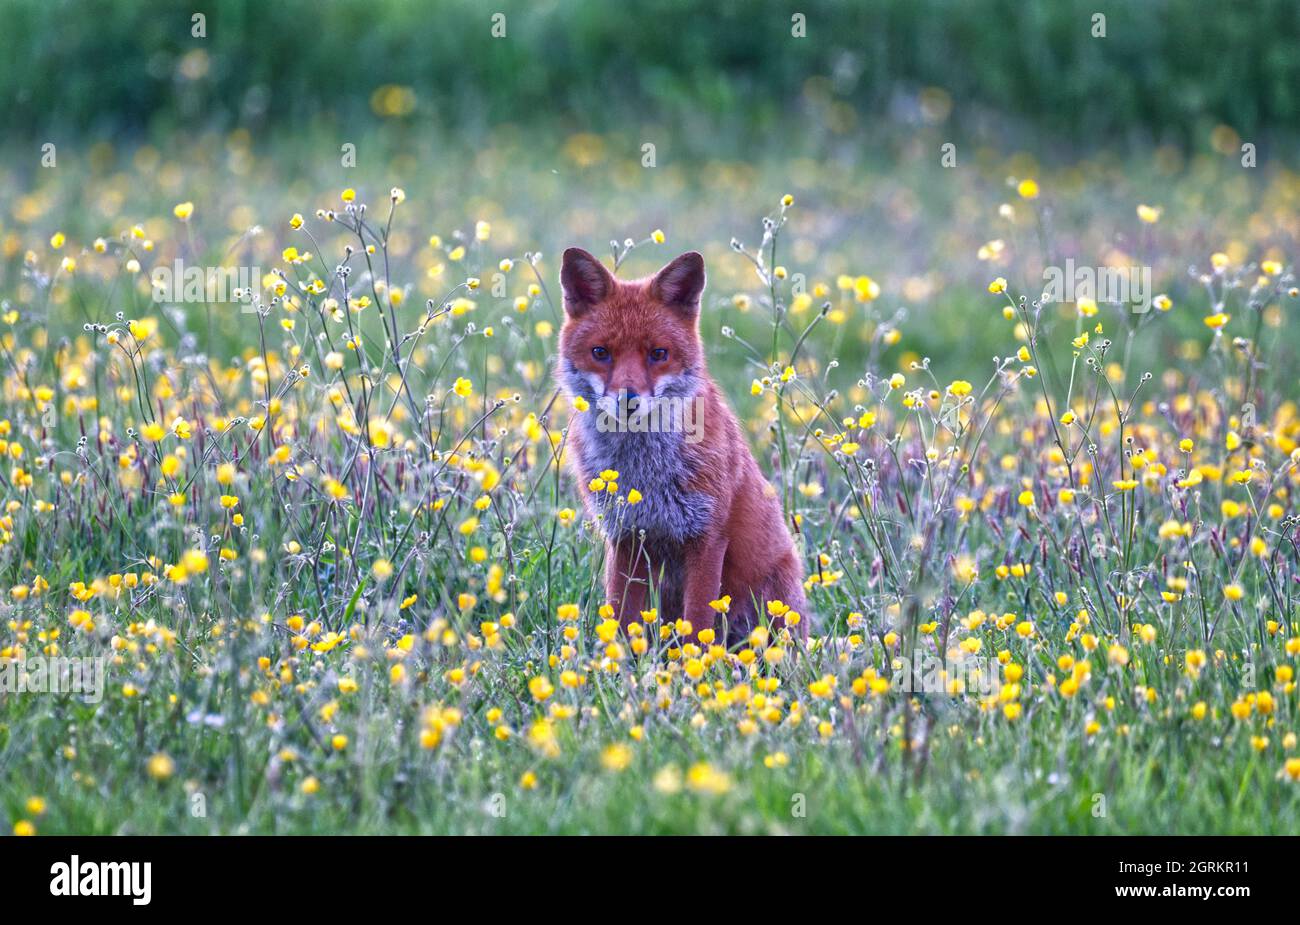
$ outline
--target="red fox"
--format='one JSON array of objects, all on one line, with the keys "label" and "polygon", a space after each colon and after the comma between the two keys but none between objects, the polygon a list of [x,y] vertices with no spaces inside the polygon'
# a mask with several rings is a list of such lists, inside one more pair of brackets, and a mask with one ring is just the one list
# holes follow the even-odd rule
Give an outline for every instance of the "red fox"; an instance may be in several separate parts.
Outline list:
[{"label": "red fox", "polygon": [[[679,256],[647,280],[622,281],[586,250],[570,247],[563,255],[561,283],[565,313],[557,373],[563,389],[580,408],[584,399],[591,408],[575,417],[570,429],[568,455],[588,512],[597,519],[606,541],[605,584],[607,598],[625,627],[652,605],[650,590],[657,590],[659,615],[666,620],[686,619],[696,640],[703,629],[714,629],[714,600],[731,599],[719,640],[738,641],[774,610],[773,626],[787,626],[807,638],[802,565],[784,521],[777,492],[761,473],[735,417],[707,370],[697,323],[706,279],[703,257],[694,251]],[[801,617],[781,618],[779,602]]]}]

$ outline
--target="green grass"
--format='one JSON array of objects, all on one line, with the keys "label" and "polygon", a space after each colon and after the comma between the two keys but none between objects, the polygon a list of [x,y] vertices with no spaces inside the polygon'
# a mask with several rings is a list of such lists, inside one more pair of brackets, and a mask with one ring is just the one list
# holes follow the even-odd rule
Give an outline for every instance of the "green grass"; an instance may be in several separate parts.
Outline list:
[{"label": "green grass", "polygon": [[[168,133],[244,125],[261,135],[315,119],[330,133],[368,140],[366,121],[379,116],[407,133],[434,127],[450,140],[507,124],[526,134],[545,129],[636,130],[667,154],[748,159],[773,145],[817,157],[826,140],[851,145],[890,126],[939,125],[964,150],[1026,136],[1068,152],[1129,149],[1142,160],[1157,143],[1196,144],[1216,124],[1230,125],[1247,140],[1282,153],[1300,129],[1299,67],[1291,50],[1300,17],[1287,0],[1206,6],[1197,0],[1155,0],[1100,9],[1088,0],[877,0],[871,3],[807,0],[796,10],[774,2],[643,0],[634,11],[594,0],[545,3],[503,0],[490,10],[471,0],[443,0],[435,10],[398,0],[283,0],[271,7],[248,0],[209,0],[202,11],[178,9],[163,0],[145,0],[107,14],[87,0],[0,2],[0,97],[8,101],[6,129],[16,137],[69,142],[69,132],[117,137],[122,131]],[[195,31],[192,16],[202,12],[205,28]],[[300,41],[304,23],[310,23],[311,42]]]}]

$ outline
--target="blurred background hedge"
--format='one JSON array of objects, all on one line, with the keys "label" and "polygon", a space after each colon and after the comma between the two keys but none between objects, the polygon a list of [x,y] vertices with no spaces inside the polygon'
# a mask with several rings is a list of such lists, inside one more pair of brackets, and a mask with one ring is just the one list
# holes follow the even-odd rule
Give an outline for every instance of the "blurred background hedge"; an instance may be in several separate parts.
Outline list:
[{"label": "blurred background hedge", "polygon": [[[1208,126],[1228,123],[1247,139],[1291,139],[1300,123],[1300,4],[1293,0],[1214,2],[1187,0],[904,0],[693,3],[651,0],[631,4],[609,0],[273,0],[111,3],[70,0],[0,0],[0,95],[9,139],[94,134],[146,136],[178,129],[368,124],[381,119],[437,132],[474,135],[506,123],[564,131],[662,127],[683,143],[718,155],[717,146],[815,146],[817,132],[867,136],[878,121],[949,120],[962,132],[985,139],[1030,131],[1064,149],[1204,140]],[[795,12],[806,15],[807,39],[790,36]],[[206,38],[191,36],[191,15],[206,15]],[[1092,15],[1106,14],[1106,38],[1092,37]],[[506,37],[491,36],[493,13],[505,13]]]}]

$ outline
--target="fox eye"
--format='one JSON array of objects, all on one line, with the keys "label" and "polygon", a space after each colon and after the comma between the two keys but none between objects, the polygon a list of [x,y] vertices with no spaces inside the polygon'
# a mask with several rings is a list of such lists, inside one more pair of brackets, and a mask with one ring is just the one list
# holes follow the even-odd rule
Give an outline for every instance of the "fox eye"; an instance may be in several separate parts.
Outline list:
[{"label": "fox eye", "polygon": [[655,348],[650,353],[650,359],[654,362],[664,362],[668,357],[668,350],[664,348]]},{"label": "fox eye", "polygon": [[605,346],[598,346],[593,348],[592,353],[593,357],[598,361],[604,362],[608,360],[610,356],[609,351]]}]

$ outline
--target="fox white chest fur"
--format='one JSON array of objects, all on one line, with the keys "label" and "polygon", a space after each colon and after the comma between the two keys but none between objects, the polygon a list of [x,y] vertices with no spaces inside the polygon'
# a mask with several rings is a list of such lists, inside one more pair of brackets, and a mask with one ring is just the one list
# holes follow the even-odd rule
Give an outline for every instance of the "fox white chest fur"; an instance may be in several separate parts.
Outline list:
[{"label": "fox white chest fur", "polygon": [[593,499],[605,515],[600,528],[610,539],[636,535],[640,531],[645,531],[647,541],[655,545],[679,544],[702,533],[710,521],[713,505],[711,497],[687,487],[693,475],[687,455],[683,451],[686,436],[680,432],[606,431],[598,425],[598,411],[594,408],[575,423],[581,430],[580,469],[588,481],[607,469],[618,472],[618,496],[625,497],[634,488],[643,496],[636,505],[615,502],[616,495],[599,494]]}]

